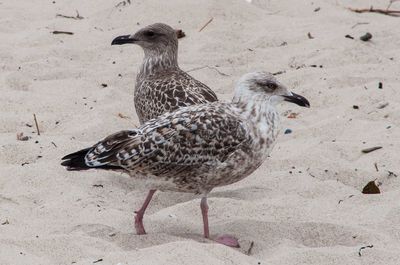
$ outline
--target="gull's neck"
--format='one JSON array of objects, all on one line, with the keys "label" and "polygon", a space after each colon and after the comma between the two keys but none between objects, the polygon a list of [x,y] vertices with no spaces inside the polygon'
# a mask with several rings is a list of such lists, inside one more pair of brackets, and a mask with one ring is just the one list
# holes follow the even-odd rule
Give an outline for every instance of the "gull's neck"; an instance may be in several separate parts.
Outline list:
[{"label": "gull's neck", "polygon": [[270,102],[269,99],[259,95],[254,95],[254,96],[240,99],[234,98],[233,103],[239,108],[239,112],[243,119],[251,123],[253,129],[253,133],[259,141],[255,141],[259,144],[259,148],[263,148],[265,144],[269,141],[274,140],[277,136],[279,132],[280,122],[280,118],[274,103]]},{"label": "gull's neck", "polygon": [[137,81],[140,81],[151,75],[164,71],[169,70],[178,70],[177,50],[176,48],[173,48],[162,51],[156,51],[145,49],[144,51],[145,55],[137,77]]},{"label": "gull's neck", "polygon": [[277,112],[274,104],[273,104],[267,99],[262,96],[256,95],[253,96],[245,99],[235,99],[234,98],[233,103],[237,105],[240,110],[242,116],[246,119],[259,121],[269,113],[273,112],[273,113]]}]

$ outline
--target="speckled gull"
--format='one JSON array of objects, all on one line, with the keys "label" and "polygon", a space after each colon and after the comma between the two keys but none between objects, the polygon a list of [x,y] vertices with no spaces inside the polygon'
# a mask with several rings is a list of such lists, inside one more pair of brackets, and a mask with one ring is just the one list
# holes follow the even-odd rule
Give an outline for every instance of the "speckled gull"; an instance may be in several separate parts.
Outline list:
[{"label": "speckled gull", "polygon": [[[131,35],[125,35],[117,37],[112,41],[112,45],[132,44],[136,44],[142,47],[145,55],[137,76],[134,94],[134,99],[135,107],[139,120],[141,124],[166,112],[182,107],[198,104],[217,101],[217,97],[212,90],[180,69],[178,65],[178,41],[176,30],[165,24],[157,23],[148,26]],[[143,219],[146,210],[156,190],[152,189],[149,192],[140,210],[136,211],[135,220],[135,227],[137,234],[145,234]]]},{"label": "speckled gull", "polygon": [[[256,170],[264,161],[272,150],[279,132],[279,115],[275,107],[279,102],[286,101],[309,108],[309,102],[303,97],[291,92],[268,72],[254,72],[244,75],[238,82],[232,103],[215,102],[181,108],[148,121],[136,129],[132,130],[121,131],[107,137],[93,146],[68,155],[63,158],[62,164],[70,170],[85,170],[93,168],[123,171],[127,173],[135,180],[144,182],[150,189],[155,189],[194,193],[202,195],[201,204],[205,238],[209,238],[207,194],[214,188],[231,184],[241,180]],[[213,239],[218,242],[230,246],[238,246],[238,241],[234,236],[224,235]]]},{"label": "speckled gull", "polygon": [[178,63],[178,40],[176,30],[165,24],[157,23],[148,26],[131,35],[119,36],[112,41],[112,45],[118,45],[130,43],[136,44],[142,47],[145,55],[141,66],[136,78],[136,82],[134,94],[135,107],[141,124],[164,113],[181,107],[198,104],[217,101],[217,97],[211,89],[179,68]]}]

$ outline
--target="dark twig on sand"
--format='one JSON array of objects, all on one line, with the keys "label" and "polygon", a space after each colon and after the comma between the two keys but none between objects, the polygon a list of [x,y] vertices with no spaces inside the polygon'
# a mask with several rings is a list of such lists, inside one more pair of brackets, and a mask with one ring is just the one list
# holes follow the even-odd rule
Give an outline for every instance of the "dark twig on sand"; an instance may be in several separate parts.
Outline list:
[{"label": "dark twig on sand", "polygon": [[394,2],[396,2],[400,1],[400,0],[390,0],[390,1],[386,9],[387,11],[389,9]]},{"label": "dark twig on sand", "polygon": [[206,27],[213,21],[213,17],[207,21],[204,25],[205,26],[203,26],[199,29],[199,33],[200,32]]},{"label": "dark twig on sand", "polygon": [[344,202],[344,200],[354,197],[353,193],[352,195],[350,195],[346,198],[339,200],[338,203],[339,204],[343,202]]},{"label": "dark twig on sand", "polygon": [[361,253],[362,250],[368,248],[373,248],[373,245],[366,245],[368,246],[364,246],[359,249],[358,255],[361,257],[362,256]]},{"label": "dark twig on sand", "polygon": [[374,164],[374,165],[377,172],[379,172],[378,166],[376,161]]},{"label": "dark twig on sand", "polygon": [[247,251],[246,252],[247,255],[251,255],[251,252],[254,246],[254,241],[251,241],[250,245]]},{"label": "dark twig on sand", "polygon": [[61,14],[56,14],[56,17],[60,17],[65,18],[79,20],[84,19],[84,17],[80,16],[79,12],[78,11],[77,9],[76,12],[76,16],[69,16]]},{"label": "dark twig on sand", "polygon": [[74,33],[73,32],[63,31],[58,31],[56,30],[51,33],[56,34],[60,34],[73,35]]},{"label": "dark twig on sand", "polygon": [[36,127],[37,133],[40,137],[40,132],[38,124],[37,119],[35,114],[33,114],[34,120]]},{"label": "dark twig on sand", "polygon": [[400,10],[396,10],[382,9],[376,9],[371,6],[370,8],[360,9],[348,8],[350,11],[358,13],[377,13],[386,15],[391,16],[400,16]]},{"label": "dark twig on sand", "polygon": [[375,147],[367,148],[362,150],[362,153],[369,153],[379,149],[384,148],[381,146],[377,146]]}]

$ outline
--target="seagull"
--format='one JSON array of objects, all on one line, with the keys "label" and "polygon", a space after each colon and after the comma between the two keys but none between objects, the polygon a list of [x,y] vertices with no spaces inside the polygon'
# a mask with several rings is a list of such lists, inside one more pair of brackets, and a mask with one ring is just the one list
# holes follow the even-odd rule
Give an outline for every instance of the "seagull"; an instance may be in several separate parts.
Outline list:
[{"label": "seagull", "polygon": [[[120,131],[105,138],[93,146],[65,156],[61,164],[71,170],[105,169],[125,172],[134,180],[143,183],[153,190],[186,192],[202,195],[200,206],[203,219],[204,237],[210,239],[207,196],[213,188],[228,185],[239,181],[248,176],[258,168],[266,159],[270,153],[275,143],[280,130],[280,121],[276,106],[280,102],[286,101],[305,107],[311,106],[307,99],[290,91],[271,74],[267,72],[258,71],[246,74],[238,81],[232,102],[228,103],[219,101],[179,108],[173,112],[169,112],[148,121],[136,129]],[[233,247],[239,247],[239,243],[236,237],[228,235],[223,235],[213,240],[219,243]]]},{"label": "seagull", "polygon": [[111,45],[136,44],[140,46],[144,51],[144,58],[141,66],[136,78],[136,83],[134,93],[134,101],[137,114],[141,124],[166,112],[182,107],[216,101],[218,100],[216,94],[208,87],[179,68],[178,63],[178,40],[176,32],[172,27],[162,23],[156,23],[141,29],[132,35],[125,35],[117,37],[112,41]]},{"label": "seagull", "polygon": [[[176,31],[168,25],[161,23],[157,23],[144,27],[132,35],[125,35],[117,37],[112,41],[111,45],[136,44],[142,47],[145,55],[141,66],[136,78],[136,83],[134,93],[134,102],[136,111],[141,124],[162,114],[169,111],[173,111],[180,107],[218,101],[217,96],[211,89],[179,68],[178,63],[178,40]],[[138,235],[146,233],[143,223],[143,218],[146,210],[156,190],[150,189],[142,206],[138,211],[135,211],[135,228]]]}]

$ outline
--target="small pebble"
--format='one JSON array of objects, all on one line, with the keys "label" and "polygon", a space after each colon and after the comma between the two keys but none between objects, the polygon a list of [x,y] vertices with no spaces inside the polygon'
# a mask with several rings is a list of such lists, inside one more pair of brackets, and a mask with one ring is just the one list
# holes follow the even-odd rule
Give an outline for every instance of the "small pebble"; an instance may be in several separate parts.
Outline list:
[{"label": "small pebble", "polygon": [[292,130],[290,129],[286,129],[284,133],[284,134],[288,134],[292,133]]},{"label": "small pebble", "polygon": [[368,32],[366,34],[360,37],[360,40],[364,41],[368,41],[372,38],[372,34]]}]

